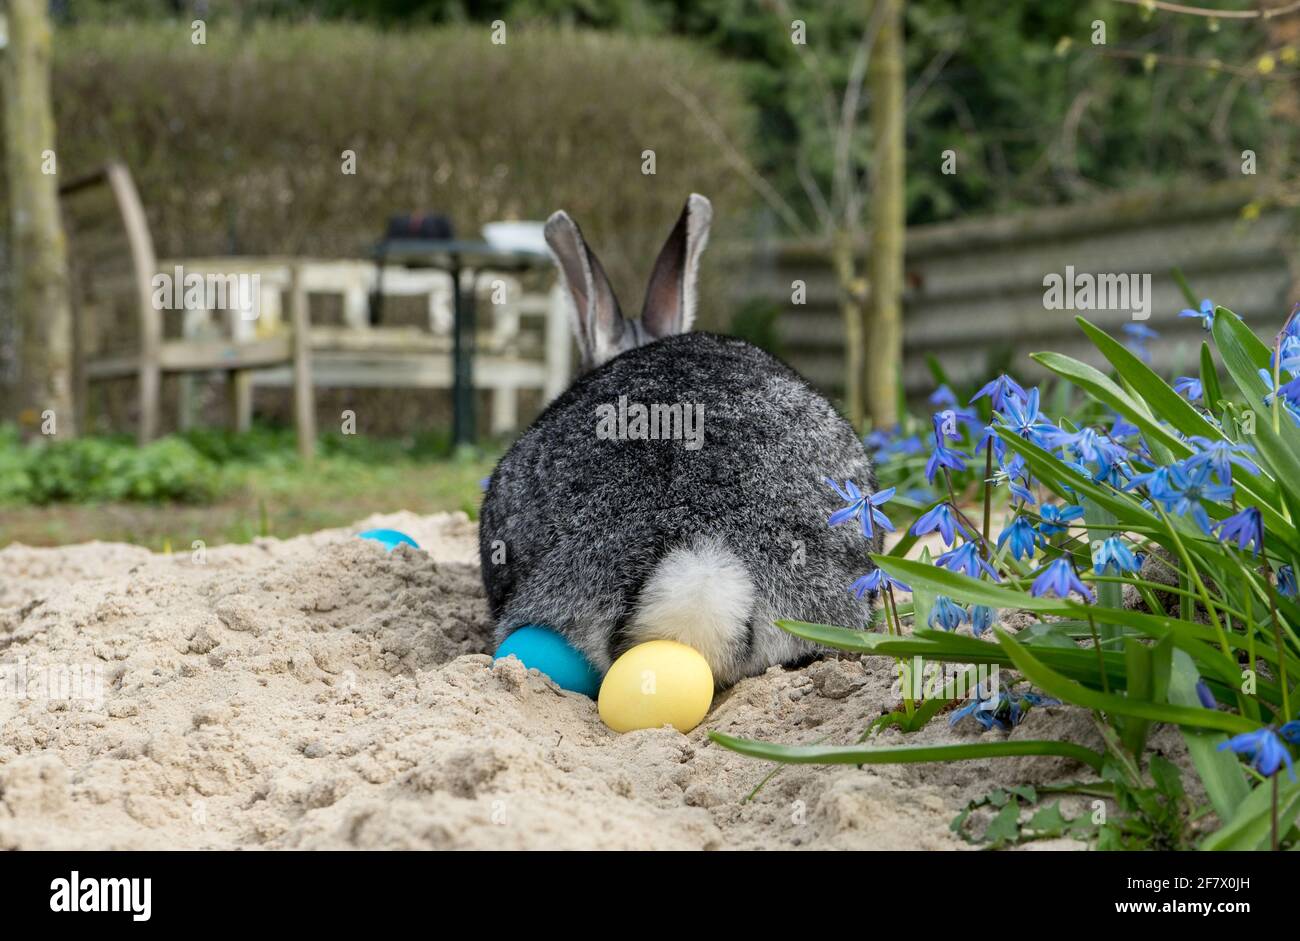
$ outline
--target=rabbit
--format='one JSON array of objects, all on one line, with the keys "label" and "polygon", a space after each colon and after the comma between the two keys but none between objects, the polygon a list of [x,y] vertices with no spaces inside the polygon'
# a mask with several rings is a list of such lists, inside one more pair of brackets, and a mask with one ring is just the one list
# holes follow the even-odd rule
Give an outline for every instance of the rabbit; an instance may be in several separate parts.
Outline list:
[{"label": "rabbit", "polygon": [[[581,356],[581,374],[514,443],[491,474],[480,512],[480,557],[488,602],[498,642],[523,625],[542,624],[558,632],[602,673],[627,649],[647,641],[666,638],[690,645],[706,658],[719,690],[776,665],[803,665],[826,651],[775,626],[778,617],[865,628],[875,599],[848,590],[855,579],[873,569],[866,552],[880,550],[881,531],[866,541],[856,522],[831,528],[827,517],[844,503],[827,481],[851,479],[869,496],[876,487],[866,448],[844,417],[789,366],[742,339],[689,330],[696,316],[698,271],[713,212],[709,200],[693,193],[654,264],[640,320],[625,320],[605,272],[572,219],[562,211],[551,216],[543,231],[562,278]],[[631,418],[638,406],[660,408],[657,439]],[[680,405],[683,416],[677,437],[663,436],[665,408]]]}]

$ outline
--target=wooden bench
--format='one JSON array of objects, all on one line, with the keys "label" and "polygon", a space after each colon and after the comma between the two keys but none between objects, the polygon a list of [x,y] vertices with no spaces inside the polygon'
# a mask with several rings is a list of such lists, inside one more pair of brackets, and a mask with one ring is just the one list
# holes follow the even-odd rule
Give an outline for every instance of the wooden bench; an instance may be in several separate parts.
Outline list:
[{"label": "wooden bench", "polygon": [[[125,165],[113,164],[60,187],[70,251],[78,364],[78,408],[85,416],[91,383],[127,378],[137,380],[137,439],[147,443],[160,433],[162,376],[180,376],[179,419],[183,428],[194,420],[197,385],[215,374],[225,374],[230,426],[243,430],[251,424],[253,387],[291,387],[299,451],[310,457],[315,441],[315,386],[452,388],[451,284],[447,274],[391,266],[383,269],[383,296],[424,296],[427,314],[418,324],[373,327],[369,321],[369,295],[376,287],[376,265],[368,260],[271,257],[188,258],[158,262],[140,197]],[[470,290],[505,288],[506,303],[481,305],[493,315],[476,340],[474,386],[491,390],[491,431],[502,434],[518,427],[518,394],[535,389],[545,403],[560,393],[570,378],[570,341],[562,294],[549,276],[547,289],[528,289],[515,278],[481,270],[473,275]],[[169,310],[155,298],[159,274],[181,292],[176,274],[208,280],[243,276],[255,285],[255,305],[248,311],[189,300]],[[312,323],[311,298],[332,295],[341,299],[341,324]]]},{"label": "wooden bench", "polygon": [[[219,276],[240,272],[258,275],[262,295],[256,320],[234,320],[231,329],[246,343],[270,340],[285,331],[279,298],[296,270],[311,304],[334,297],[342,322],[325,325],[312,316],[308,336],[313,382],[316,387],[452,389],[452,283],[446,272],[385,266],[381,279],[373,262],[349,259],[265,258],[195,258],[164,262],[162,267],[181,266],[185,272]],[[490,391],[490,431],[496,435],[518,430],[520,393],[536,391],[545,403],[560,393],[569,381],[571,366],[569,329],[563,294],[549,275],[546,290],[530,289],[516,277],[486,270],[478,272],[470,289],[489,297],[500,289],[504,302],[478,305],[492,315],[475,340],[474,386]],[[418,297],[423,301],[423,314],[417,322],[398,325],[371,325],[369,298],[379,284],[385,298]],[[285,387],[292,383],[292,370],[283,364],[251,374],[237,396],[237,424],[244,428],[250,419],[253,387]],[[196,340],[212,333],[220,311],[189,310],[185,322],[186,335]]]}]

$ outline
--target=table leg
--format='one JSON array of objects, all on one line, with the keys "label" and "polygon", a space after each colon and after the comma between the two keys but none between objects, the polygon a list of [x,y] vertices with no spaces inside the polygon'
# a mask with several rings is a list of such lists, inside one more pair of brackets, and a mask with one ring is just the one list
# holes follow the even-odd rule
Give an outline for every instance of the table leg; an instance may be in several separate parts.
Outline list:
[{"label": "table leg", "polygon": [[456,445],[473,444],[475,440],[474,394],[472,369],[475,335],[475,300],[472,281],[467,290],[462,290],[460,267],[453,267],[450,272],[452,281],[454,322],[453,327],[453,440]]}]

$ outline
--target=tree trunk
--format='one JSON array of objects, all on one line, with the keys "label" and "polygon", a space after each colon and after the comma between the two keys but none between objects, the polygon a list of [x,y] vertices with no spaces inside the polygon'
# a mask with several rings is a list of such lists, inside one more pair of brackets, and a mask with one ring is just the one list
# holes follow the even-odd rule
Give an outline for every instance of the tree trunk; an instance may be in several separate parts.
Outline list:
[{"label": "tree trunk", "polygon": [[23,429],[69,436],[76,434],[73,401],[73,338],[65,239],[59,213],[53,116],[50,91],[51,30],[46,11],[46,0],[10,0],[5,4],[8,20],[8,45],[1,54],[4,92],[6,152],[9,189],[13,315],[18,336],[18,416]]},{"label": "tree trunk", "polygon": [[861,432],[864,424],[864,319],[866,314],[857,277],[851,234],[841,231],[832,237],[832,257],[844,326],[844,342],[845,386],[843,403],[845,413],[855,430]]},{"label": "tree trunk", "polygon": [[875,0],[884,7],[880,12],[882,19],[869,66],[868,82],[871,96],[871,122],[874,147],[871,188],[872,246],[867,268],[871,295],[866,331],[866,387],[867,410],[875,427],[890,427],[898,421],[900,376],[902,361],[902,305],[905,223],[904,161],[905,139],[905,90],[903,48],[903,0]]}]

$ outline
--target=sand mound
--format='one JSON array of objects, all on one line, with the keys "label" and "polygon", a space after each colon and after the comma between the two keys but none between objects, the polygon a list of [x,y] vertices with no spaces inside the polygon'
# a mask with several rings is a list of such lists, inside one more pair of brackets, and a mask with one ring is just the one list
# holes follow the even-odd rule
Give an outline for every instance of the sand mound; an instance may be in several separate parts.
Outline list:
[{"label": "sand mound", "polygon": [[[398,514],[364,520],[351,529],[166,556],[129,546],[97,544],[43,550],[14,545],[0,551],[0,664],[26,693],[8,684],[0,704],[0,848],[550,848],[961,848],[947,825],[966,802],[1000,784],[1074,778],[1084,770],[1056,758],[872,768],[799,766],[782,768],[751,800],[744,799],[773,768],[709,743],[706,729],[784,742],[851,743],[890,700],[891,670],[884,661],[828,660],[794,671],[775,668],[720,695],[703,727],[686,736],[667,728],[619,736],[602,725],[591,702],[508,660],[492,664],[488,623],[475,559],[476,529],[461,513],[426,517]],[[1085,718],[1071,709],[1036,710],[1015,735],[1093,740]],[[409,532],[426,551],[400,547],[391,554],[351,534],[375,525]],[[976,730],[951,730],[941,720],[908,741],[973,740]]]}]

